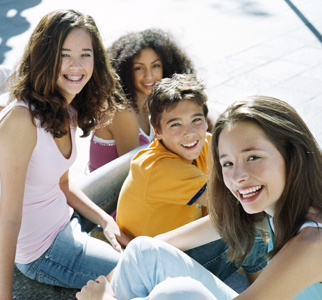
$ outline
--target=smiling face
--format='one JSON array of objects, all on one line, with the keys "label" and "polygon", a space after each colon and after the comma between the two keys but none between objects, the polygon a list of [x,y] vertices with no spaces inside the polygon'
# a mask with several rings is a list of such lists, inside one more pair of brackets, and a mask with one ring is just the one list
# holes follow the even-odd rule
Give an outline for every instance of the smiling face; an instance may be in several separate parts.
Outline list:
[{"label": "smiling face", "polygon": [[184,100],[177,103],[175,107],[168,111],[166,109],[162,112],[161,117],[160,126],[161,130],[154,128],[157,137],[167,149],[175,153],[185,159],[190,163],[197,159],[205,141],[207,126],[204,114],[201,106],[200,106],[193,100]]},{"label": "smiling face", "polygon": [[286,177],[286,168],[284,159],[275,146],[267,137],[261,127],[252,122],[238,122],[224,128],[220,134],[218,143],[219,157],[224,181],[226,186],[241,204],[246,212],[250,214],[266,211],[270,215],[274,216],[274,207],[284,190]]},{"label": "smiling face", "polygon": [[79,28],[74,28],[67,36],[62,47],[61,68],[57,82],[57,86],[62,95],[64,96],[68,103],[71,103],[75,95],[79,93],[90,79],[93,72],[94,60],[94,56],[91,37],[89,33],[85,29]]},{"label": "smiling face", "polygon": [[133,59],[133,82],[135,90],[136,96],[140,102],[142,98],[145,100],[147,96],[149,96],[152,90],[155,85],[155,83],[162,79],[163,75],[163,69],[162,62],[160,57],[154,50],[150,48],[142,49],[139,54]]}]

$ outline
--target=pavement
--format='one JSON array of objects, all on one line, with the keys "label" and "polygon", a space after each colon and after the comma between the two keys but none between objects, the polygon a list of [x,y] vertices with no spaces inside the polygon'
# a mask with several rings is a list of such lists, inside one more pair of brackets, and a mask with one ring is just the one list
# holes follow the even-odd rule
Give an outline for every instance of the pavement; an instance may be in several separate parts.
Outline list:
[{"label": "pavement", "polygon": [[[72,8],[93,16],[100,28],[104,43],[107,47],[121,35],[133,31],[143,30],[152,27],[158,27],[170,32],[191,57],[198,71],[198,77],[206,83],[209,101],[215,104],[220,112],[234,101],[248,95],[268,95],[285,100],[295,108],[307,124],[321,147],[322,139],[322,0],[316,0],[224,0],[117,0],[94,0],[90,1],[72,0],[27,0],[0,0],[0,64],[12,69],[20,57],[33,29],[44,14],[55,9],[64,8]],[[77,138],[79,152],[77,160],[71,170],[71,177],[76,183],[87,178],[85,172],[88,159],[89,138]]]}]

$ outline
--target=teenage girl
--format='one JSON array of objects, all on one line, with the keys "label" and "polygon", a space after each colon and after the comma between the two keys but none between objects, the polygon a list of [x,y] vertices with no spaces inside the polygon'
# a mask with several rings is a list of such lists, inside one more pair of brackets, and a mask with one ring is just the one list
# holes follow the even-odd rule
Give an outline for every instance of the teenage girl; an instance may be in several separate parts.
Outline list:
[{"label": "teenage girl", "polygon": [[[107,274],[115,267],[120,257],[120,242],[126,245],[128,240],[120,231],[113,218],[97,206],[78,188],[69,181],[68,170],[76,158],[75,135],[76,126],[80,127],[86,137],[100,118],[116,105],[111,95],[115,88],[116,77],[110,65],[97,28],[93,19],[74,10],[58,10],[45,15],[41,20],[32,34],[20,64],[12,76],[11,101],[0,113],[0,242],[0,299],[12,299],[12,285],[14,261],[20,271],[30,278],[45,283],[65,287],[81,288],[90,278],[95,278],[103,272]],[[82,227],[79,214],[102,227],[105,235],[114,247],[95,238],[89,237]]]}]

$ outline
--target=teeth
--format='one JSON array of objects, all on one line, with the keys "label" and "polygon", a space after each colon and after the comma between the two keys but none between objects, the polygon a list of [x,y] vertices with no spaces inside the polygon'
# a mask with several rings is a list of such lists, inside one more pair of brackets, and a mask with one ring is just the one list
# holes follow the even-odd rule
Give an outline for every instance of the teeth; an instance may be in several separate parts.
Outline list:
[{"label": "teeth", "polygon": [[145,84],[145,86],[153,86],[154,84],[155,83],[151,83],[149,84]]},{"label": "teeth", "polygon": [[185,147],[194,147],[192,146],[196,145],[197,141],[187,144],[181,144]]},{"label": "teeth", "polygon": [[78,76],[65,75],[65,76],[68,80],[75,81],[79,81],[83,76],[84,75]]},{"label": "teeth", "polygon": [[243,190],[239,190],[239,193],[245,198],[251,197],[257,194],[258,190],[262,189],[261,188],[261,187],[259,184],[258,186]]}]

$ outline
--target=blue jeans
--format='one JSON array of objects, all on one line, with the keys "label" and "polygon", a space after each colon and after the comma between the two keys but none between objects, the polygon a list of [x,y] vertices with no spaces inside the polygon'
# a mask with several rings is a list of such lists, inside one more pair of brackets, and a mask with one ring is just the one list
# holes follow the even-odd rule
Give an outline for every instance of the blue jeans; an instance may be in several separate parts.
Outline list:
[{"label": "blue jeans", "polygon": [[127,299],[162,300],[207,300],[230,300],[237,296],[238,294],[198,263],[183,252],[162,241],[148,237],[138,237],[131,242],[124,252],[115,270],[111,283],[116,299],[129,300]]},{"label": "blue jeans", "polygon": [[117,264],[122,255],[115,250],[107,243],[91,237],[82,229],[78,214],[75,212],[71,219],[59,233],[50,247],[37,259],[31,263],[27,264],[16,264],[17,268],[26,276],[39,282],[51,285],[72,288],[80,288],[84,286],[88,280],[94,280],[101,275],[107,275]]},{"label": "blue jeans", "polygon": [[[235,265],[226,261],[227,253],[228,249],[228,245],[221,239],[201,246],[196,248],[191,249],[184,252],[191,257],[212,273],[222,280],[225,280],[239,268]],[[246,273],[255,273],[263,269],[267,265],[267,261],[265,257],[267,253],[268,244],[263,241],[260,235],[256,233],[255,241],[255,245],[251,253],[249,254],[241,265]]]}]

